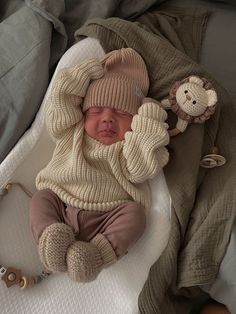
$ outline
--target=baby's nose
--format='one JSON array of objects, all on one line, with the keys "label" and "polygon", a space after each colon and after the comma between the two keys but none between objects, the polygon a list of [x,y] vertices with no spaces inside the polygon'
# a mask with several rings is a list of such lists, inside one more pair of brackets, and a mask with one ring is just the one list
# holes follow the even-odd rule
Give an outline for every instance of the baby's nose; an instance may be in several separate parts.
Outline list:
[{"label": "baby's nose", "polygon": [[102,117],[102,121],[105,122],[114,122],[114,115],[112,110],[108,109],[106,111],[105,109]]}]

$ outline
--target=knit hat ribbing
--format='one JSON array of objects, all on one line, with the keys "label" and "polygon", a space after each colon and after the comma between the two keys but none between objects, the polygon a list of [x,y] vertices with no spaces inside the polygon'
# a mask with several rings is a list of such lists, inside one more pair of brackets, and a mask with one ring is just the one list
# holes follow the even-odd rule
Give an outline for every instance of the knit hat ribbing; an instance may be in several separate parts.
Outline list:
[{"label": "knit hat ribbing", "polygon": [[110,52],[101,60],[105,73],[101,79],[95,80],[89,85],[83,104],[83,111],[87,110],[91,107],[109,107],[128,112],[134,115],[142,103],[142,99],[147,96],[149,85],[149,80],[146,66],[141,56],[136,51],[131,48],[124,48]]}]

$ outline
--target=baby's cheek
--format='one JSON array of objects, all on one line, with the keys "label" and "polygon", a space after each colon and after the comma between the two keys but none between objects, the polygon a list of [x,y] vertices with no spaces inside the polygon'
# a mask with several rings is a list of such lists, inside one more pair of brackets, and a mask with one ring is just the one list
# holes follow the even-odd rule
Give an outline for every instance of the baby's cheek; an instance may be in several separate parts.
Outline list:
[{"label": "baby's cheek", "polygon": [[85,117],[84,122],[84,128],[87,134],[90,135],[93,133],[94,125],[94,124],[93,120],[88,117]]}]

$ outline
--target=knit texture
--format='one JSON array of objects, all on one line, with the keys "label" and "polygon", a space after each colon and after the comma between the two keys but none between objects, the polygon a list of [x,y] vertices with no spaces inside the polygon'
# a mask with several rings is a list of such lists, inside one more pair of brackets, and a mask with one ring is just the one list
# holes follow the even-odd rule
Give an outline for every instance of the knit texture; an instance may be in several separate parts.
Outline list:
[{"label": "knit texture", "polygon": [[117,260],[115,253],[110,243],[102,234],[98,234],[91,242],[76,241],[75,243],[71,245],[67,252],[67,256],[68,274],[71,279],[80,282],[87,282],[95,279],[103,268],[112,264]]},{"label": "knit texture", "polygon": [[141,56],[134,50],[130,48],[124,48],[112,51],[103,58],[102,62],[105,74],[101,79],[94,81],[89,85],[83,104],[83,111],[85,111],[91,107],[109,107],[128,112],[133,115],[137,113],[138,108],[141,104],[143,98],[147,95],[149,87],[149,80],[146,66]]},{"label": "knit texture", "polygon": [[89,210],[108,211],[125,202],[133,200],[149,209],[151,205],[151,197],[149,185],[147,179],[154,177],[168,161],[168,152],[165,146],[169,141],[169,137],[165,120],[167,116],[165,111],[157,104],[151,103],[146,103],[141,106],[133,119],[130,131],[125,134],[125,140],[117,142],[111,145],[105,145],[90,137],[84,133],[84,123],[80,105],[91,78],[100,77],[103,73],[102,64],[97,60],[91,60],[83,64],[62,71],[55,80],[50,101],[48,105],[46,119],[49,132],[57,144],[51,161],[38,175],[36,179],[36,185],[38,189],[51,189],[68,205]]},{"label": "knit texture", "polygon": [[66,257],[67,251],[69,247],[75,240],[75,238],[71,227],[65,224],[61,223],[54,223],[46,228],[42,234],[39,240],[39,244],[38,248],[41,261],[46,268],[47,269],[54,272],[63,272],[67,270]]},{"label": "knit texture", "polygon": [[98,249],[102,258],[103,262],[103,267],[107,267],[116,262],[117,258],[115,252],[112,247],[112,246],[105,236],[100,233],[99,233],[91,240],[91,244],[92,242]]}]

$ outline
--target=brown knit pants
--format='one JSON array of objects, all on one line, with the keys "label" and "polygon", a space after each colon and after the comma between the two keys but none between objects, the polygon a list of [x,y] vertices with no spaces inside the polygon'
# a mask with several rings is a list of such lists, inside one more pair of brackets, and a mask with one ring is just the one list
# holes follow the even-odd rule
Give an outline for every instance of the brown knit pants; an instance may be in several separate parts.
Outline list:
[{"label": "brown knit pants", "polygon": [[129,247],[133,244],[140,238],[144,231],[146,223],[145,209],[135,202],[130,202],[123,204],[108,212],[87,211],[69,206],[62,202],[57,195],[50,190],[46,190],[38,191],[32,198],[30,206],[30,222],[32,233],[36,242],[38,243],[40,237],[45,228],[54,223],[62,222],[72,227],[78,240],[89,242],[92,239],[99,233],[103,234],[111,244],[118,258],[127,253]]}]

